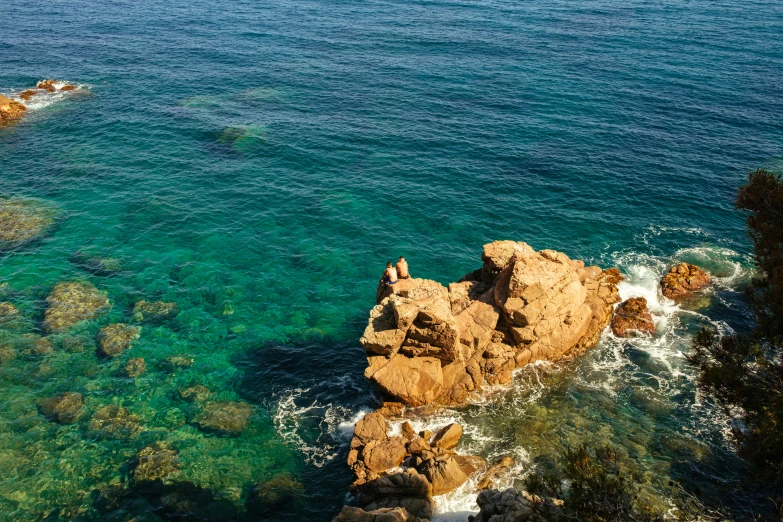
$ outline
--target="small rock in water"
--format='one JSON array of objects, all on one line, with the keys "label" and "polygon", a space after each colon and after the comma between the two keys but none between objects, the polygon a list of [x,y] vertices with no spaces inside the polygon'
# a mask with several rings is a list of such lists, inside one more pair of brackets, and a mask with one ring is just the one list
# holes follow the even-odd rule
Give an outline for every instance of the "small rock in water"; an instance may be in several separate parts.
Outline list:
[{"label": "small rock in water", "polygon": [[134,378],[138,377],[146,371],[147,367],[144,358],[133,358],[128,360],[124,367],[124,372],[127,377]]},{"label": "small rock in water", "polygon": [[135,468],[131,471],[131,476],[136,483],[151,482],[157,480],[164,480],[179,469],[179,464],[177,459],[178,455],[177,451],[168,444],[164,442],[157,442],[144,448],[137,453],[135,460],[136,464]]},{"label": "small rock in water", "polygon": [[48,307],[46,311],[43,326],[47,332],[57,333],[66,331],[79,321],[91,319],[109,307],[110,303],[109,299],[89,282],[63,282],[57,284],[47,299]]},{"label": "small rock in water", "polygon": [[695,292],[705,288],[710,284],[710,278],[709,274],[697,266],[683,262],[678,265],[673,266],[667,274],[662,278],[661,282],[662,292],[665,297],[675,300],[685,298]]},{"label": "small rock in water", "polygon": [[152,302],[143,300],[136,303],[133,310],[133,320],[137,322],[159,322],[164,320],[173,318],[179,313],[179,309],[175,303],[159,301]]},{"label": "small rock in water", "polygon": [[509,472],[514,463],[513,459],[508,456],[502,457],[488,468],[481,476],[478,481],[477,490],[492,489],[495,485],[495,481],[499,476]]},{"label": "small rock in water", "polygon": [[179,394],[182,399],[191,402],[202,402],[208,399],[212,392],[205,386],[201,385],[196,385],[184,389],[179,391]]},{"label": "small rock in water", "polygon": [[88,431],[95,432],[101,436],[112,439],[127,439],[132,438],[138,435],[142,428],[139,423],[139,419],[137,415],[133,415],[125,408],[115,405],[108,405],[101,408],[94,413],[88,424]]},{"label": "small rock in water", "polygon": [[133,341],[140,336],[141,327],[135,326],[131,326],[120,323],[116,323],[107,326],[101,329],[97,335],[98,349],[99,355],[111,358],[115,357],[130,348]]},{"label": "small rock in water", "polygon": [[252,407],[248,404],[243,402],[223,401],[211,401],[205,403],[196,416],[194,420],[197,425],[203,430],[216,433],[230,435],[238,435],[247,429],[249,422],[249,418],[252,413]]},{"label": "small rock in water", "polygon": [[405,421],[402,425],[401,429],[403,437],[410,441],[414,440],[416,437],[416,432],[408,421]]},{"label": "small rock in water", "polygon": [[77,393],[67,392],[56,396],[39,401],[38,405],[39,411],[48,419],[63,424],[68,424],[76,422],[83,414],[83,406],[84,402],[82,394]]},{"label": "small rock in water", "polygon": [[643,297],[637,297],[628,299],[619,305],[612,320],[611,327],[615,335],[619,337],[629,337],[647,332],[648,333],[655,333],[655,326],[647,306],[647,300]]}]

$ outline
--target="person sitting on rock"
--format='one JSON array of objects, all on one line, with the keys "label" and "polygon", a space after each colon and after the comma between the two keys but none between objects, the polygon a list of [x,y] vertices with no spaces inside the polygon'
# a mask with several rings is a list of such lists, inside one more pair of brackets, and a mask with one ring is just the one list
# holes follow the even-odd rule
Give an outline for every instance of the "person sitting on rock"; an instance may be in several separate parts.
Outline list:
[{"label": "person sitting on rock", "polygon": [[400,256],[398,261],[396,265],[396,270],[400,279],[409,279],[410,277],[408,265],[404,257]]},{"label": "person sitting on rock", "polygon": [[382,279],[386,286],[388,286],[396,284],[398,280],[397,270],[393,267],[391,262],[388,261],[386,270],[384,272]]}]

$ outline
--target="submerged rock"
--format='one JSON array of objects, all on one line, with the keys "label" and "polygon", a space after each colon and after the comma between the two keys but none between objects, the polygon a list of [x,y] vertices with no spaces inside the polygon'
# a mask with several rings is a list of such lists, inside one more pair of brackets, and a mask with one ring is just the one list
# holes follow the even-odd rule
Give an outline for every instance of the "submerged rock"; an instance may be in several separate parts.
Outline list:
[{"label": "submerged rock", "polygon": [[58,333],[66,331],[79,321],[92,319],[111,305],[108,297],[89,282],[61,282],[56,285],[51,293],[47,298],[48,307],[45,313],[43,327],[47,332]]},{"label": "submerged rock", "polygon": [[178,456],[178,452],[168,444],[163,442],[157,442],[144,448],[138,452],[134,461],[135,465],[131,472],[131,476],[136,483],[151,482],[157,480],[164,480],[179,469]]},{"label": "submerged rock", "polygon": [[0,251],[15,249],[41,237],[51,228],[55,221],[56,211],[52,206],[38,200],[26,198],[0,198]]},{"label": "submerged rock", "polygon": [[116,405],[108,405],[101,408],[94,413],[88,424],[88,430],[94,432],[104,437],[114,439],[127,439],[135,437],[141,432],[142,428],[139,422],[139,417],[130,413],[127,409]]},{"label": "submerged rock", "polygon": [[184,400],[191,402],[202,402],[206,400],[211,396],[211,392],[206,386],[200,385],[196,385],[180,390],[179,393],[180,397]]},{"label": "submerged rock", "polygon": [[144,358],[133,358],[128,360],[123,369],[124,374],[128,377],[133,378],[139,377],[142,374],[147,370],[147,366]]},{"label": "submerged rock", "polygon": [[419,279],[400,279],[396,285],[379,287],[379,303],[371,312],[367,327],[360,341],[367,353],[369,366],[364,375],[374,382],[382,394],[412,406],[420,406],[433,403],[452,405],[465,403],[470,393],[479,390],[484,383],[504,384],[510,381],[515,368],[540,360],[553,361],[577,355],[596,344],[602,331],[609,323],[619,296],[616,285],[622,278],[617,269],[602,270],[598,267],[585,267],[583,262],[569,259],[565,254],[549,250],[535,251],[524,242],[500,241],[485,245],[482,257],[485,266],[446,288],[434,281]]},{"label": "submerged rock", "polygon": [[84,403],[83,396],[79,393],[67,392],[56,396],[38,401],[38,408],[40,413],[50,420],[62,424],[70,424],[75,422],[84,414],[83,407]]},{"label": "submerged rock", "polygon": [[665,297],[676,300],[688,297],[693,293],[709,286],[710,282],[710,275],[697,266],[683,262],[672,267],[668,273],[662,278],[661,282],[662,292]]},{"label": "submerged rock", "polygon": [[498,477],[509,472],[514,464],[514,460],[508,456],[504,456],[493,464],[479,477],[477,485],[477,490],[484,490],[492,488]]},{"label": "submerged rock", "polygon": [[188,356],[177,355],[167,357],[162,361],[160,362],[160,366],[163,370],[171,372],[181,368],[186,368],[192,365],[194,361],[194,357]]},{"label": "submerged rock", "polygon": [[252,413],[252,407],[248,404],[243,402],[223,401],[210,401],[205,403],[196,416],[194,420],[197,425],[203,430],[228,435],[238,435],[247,429],[249,422],[249,418]]},{"label": "submerged rock", "polygon": [[116,323],[107,326],[101,329],[98,334],[96,339],[98,344],[98,353],[102,356],[112,358],[122,353],[130,348],[133,341],[137,339],[140,335],[141,328],[137,326],[131,326],[120,323]]},{"label": "submerged rock", "polygon": [[169,302],[157,301],[153,302],[142,300],[135,304],[133,310],[133,320],[137,322],[158,322],[176,317],[179,313],[179,309],[175,303]]},{"label": "submerged rock", "polygon": [[0,325],[6,322],[16,319],[20,315],[18,310],[13,304],[6,302],[0,302]]},{"label": "submerged rock", "polygon": [[302,484],[298,481],[289,473],[281,473],[276,475],[268,481],[255,484],[251,489],[246,501],[245,505],[248,512],[254,515],[270,514],[283,509],[288,508],[299,499],[304,497],[305,492]]},{"label": "submerged rock", "polygon": [[656,329],[647,306],[647,300],[643,297],[637,297],[628,299],[619,305],[616,310],[611,325],[613,333],[619,337],[629,337],[644,333],[655,333]]},{"label": "submerged rock", "polygon": [[104,276],[115,274],[122,270],[122,263],[119,259],[111,257],[105,257],[82,251],[78,251],[71,255],[70,262],[83,269],[94,274]]}]

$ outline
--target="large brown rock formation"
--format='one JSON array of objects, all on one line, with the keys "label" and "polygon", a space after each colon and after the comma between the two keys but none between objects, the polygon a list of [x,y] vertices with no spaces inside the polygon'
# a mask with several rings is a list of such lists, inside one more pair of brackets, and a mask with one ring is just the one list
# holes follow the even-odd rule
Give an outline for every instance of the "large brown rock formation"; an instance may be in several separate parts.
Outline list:
[{"label": "large brown rock formation", "polygon": [[511,372],[518,367],[540,360],[552,361],[577,355],[596,344],[601,332],[612,318],[614,304],[620,301],[616,284],[622,279],[617,269],[603,270],[596,266],[585,267],[584,263],[552,250],[535,251],[524,242],[497,241],[484,246],[482,268],[445,287],[435,281],[420,279],[400,279],[397,284],[379,289],[380,303],[371,311],[368,325],[360,341],[367,353],[369,365],[365,373],[385,396],[414,407],[434,403],[451,405],[464,403],[470,393],[479,390],[484,383],[501,384],[511,381]]}]

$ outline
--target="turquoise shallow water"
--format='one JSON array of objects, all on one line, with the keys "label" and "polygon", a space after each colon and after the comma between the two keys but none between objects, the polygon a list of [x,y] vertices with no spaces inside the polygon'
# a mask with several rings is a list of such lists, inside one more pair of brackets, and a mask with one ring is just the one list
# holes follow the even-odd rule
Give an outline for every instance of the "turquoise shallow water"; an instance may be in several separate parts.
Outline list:
[{"label": "turquoise shallow water", "polygon": [[[748,240],[731,200],[749,169],[783,165],[783,7],[777,2],[636,1],[434,2],[96,2],[72,0],[57,3],[10,0],[0,21],[0,93],[16,93],[50,76],[83,85],[89,93],[33,105],[25,122],[0,131],[0,193],[45,199],[58,207],[61,219],[46,239],[0,258],[3,299],[14,303],[29,322],[23,329],[3,332],[3,343],[22,343],[20,335],[38,332],[45,297],[60,280],[85,279],[107,292],[113,304],[110,314],[76,328],[88,346],[75,354],[58,346],[45,357],[19,357],[0,366],[0,519],[96,518],[91,492],[122,480],[122,465],[152,440],[170,440],[180,452],[182,477],[242,505],[248,484],[284,476],[296,479],[305,493],[280,508],[277,518],[329,520],[342,503],[351,478],[343,460],[351,423],[374,402],[364,378],[360,336],[384,261],[405,254],[414,274],[446,283],[477,267],[482,243],[504,237],[622,269],[629,276],[623,294],[648,296],[660,331],[654,340],[621,342],[606,335],[598,349],[571,366],[529,369],[486,404],[441,414],[467,423],[465,448],[488,456],[514,452],[520,476],[563,441],[598,436],[616,443],[646,472],[652,490],[670,478],[692,481],[706,494],[742,508],[760,501],[739,486],[747,478],[728,444],[726,420],[693,390],[693,372],[681,358],[693,330],[701,324],[747,326],[739,289],[748,276]],[[129,319],[129,309],[140,299],[174,301],[183,312],[162,326],[146,326],[128,356],[144,356],[151,370],[135,382],[117,376],[118,362],[98,361],[90,342],[101,325]],[[63,427],[46,421],[36,412],[35,401],[61,391],[83,392],[89,413],[113,402],[139,416],[145,431],[128,442],[97,439],[80,423]],[[236,439],[204,434],[190,423],[192,412],[176,391],[198,382],[225,399],[249,401],[255,408],[249,429]],[[693,312],[659,300],[654,281],[674,259],[698,260],[722,276],[715,292]],[[86,249],[121,259],[123,271],[110,277],[88,273],[68,260],[74,252]],[[194,366],[170,374],[156,363],[179,353],[194,356]],[[463,491],[439,502],[442,513],[472,509],[470,495]]]}]

